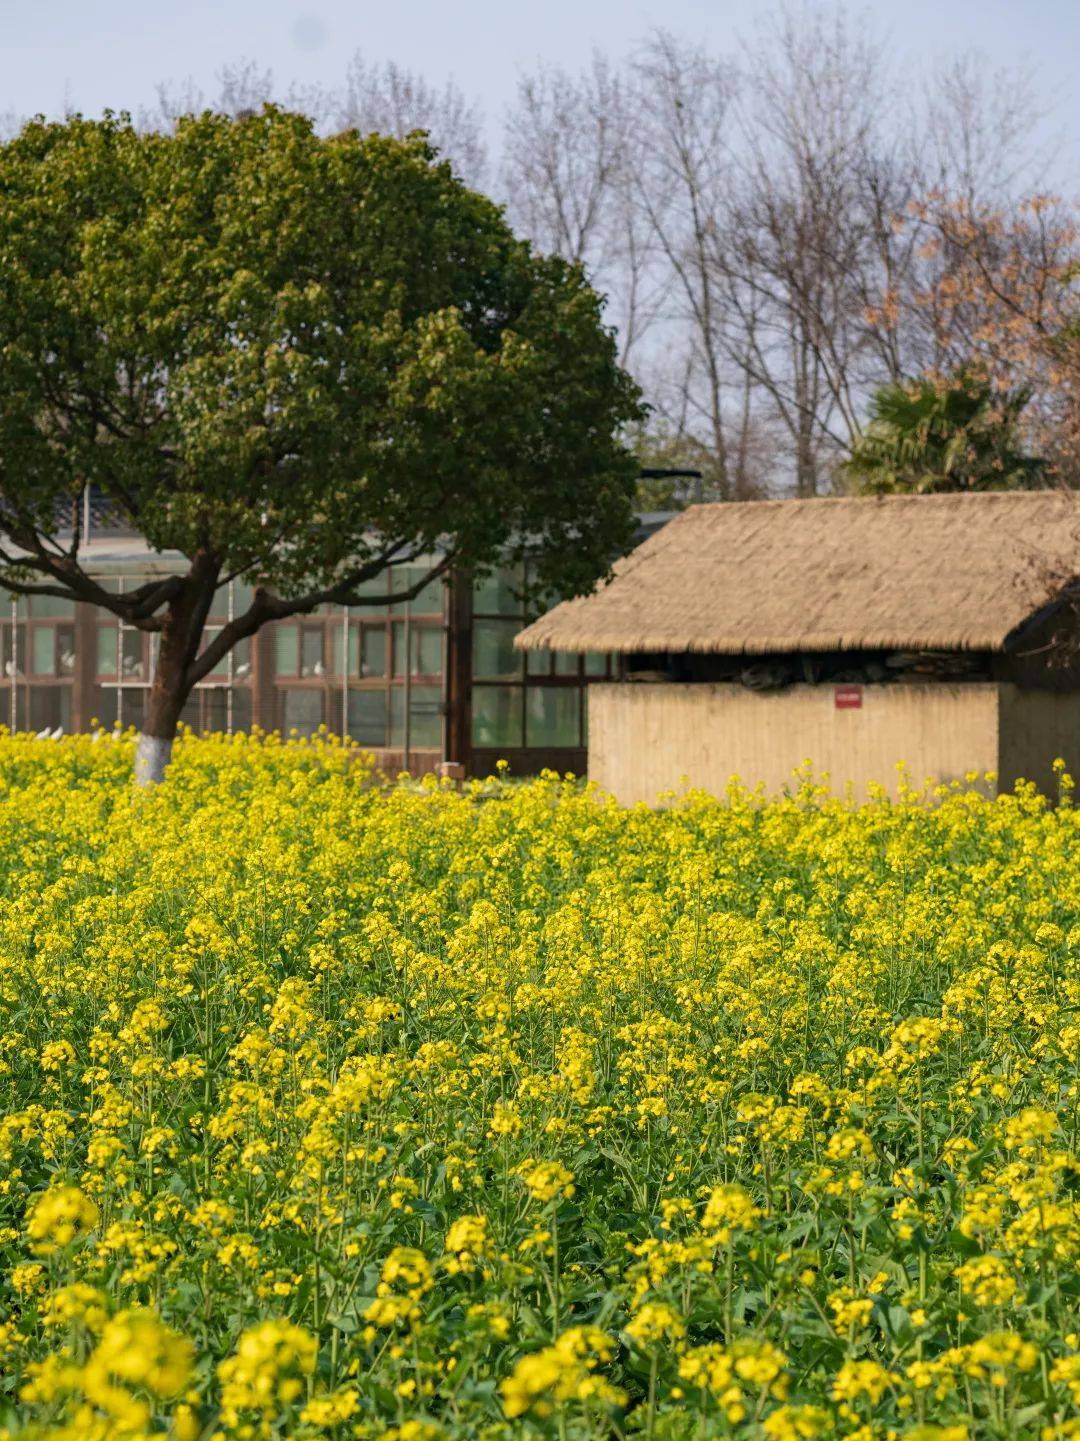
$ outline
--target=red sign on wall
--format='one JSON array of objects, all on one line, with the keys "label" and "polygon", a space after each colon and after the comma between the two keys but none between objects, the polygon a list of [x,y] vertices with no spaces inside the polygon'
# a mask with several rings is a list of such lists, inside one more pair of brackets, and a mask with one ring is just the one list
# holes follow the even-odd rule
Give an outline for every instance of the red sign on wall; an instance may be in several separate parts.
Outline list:
[{"label": "red sign on wall", "polygon": [[863,691],[861,685],[841,685],[834,688],[834,703],[836,709],[858,709],[862,707]]}]

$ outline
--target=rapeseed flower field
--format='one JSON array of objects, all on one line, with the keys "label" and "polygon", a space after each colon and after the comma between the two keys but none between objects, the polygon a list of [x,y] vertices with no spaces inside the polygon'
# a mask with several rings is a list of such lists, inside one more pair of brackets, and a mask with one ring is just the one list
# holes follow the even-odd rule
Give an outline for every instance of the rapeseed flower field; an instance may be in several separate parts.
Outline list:
[{"label": "rapeseed flower field", "polygon": [[847,808],[805,786],[781,802],[691,797],[663,811],[622,810],[573,782],[376,786],[353,751],[248,738],[183,740],[167,784],[150,794],[132,790],[130,742],[81,738],[51,743],[0,736],[0,1430],[9,1437],[110,1441],[114,1438],[601,1438],[1052,1438],[1080,1435],[1080,819],[1026,791],[992,801],[958,787],[932,807],[912,796]]}]

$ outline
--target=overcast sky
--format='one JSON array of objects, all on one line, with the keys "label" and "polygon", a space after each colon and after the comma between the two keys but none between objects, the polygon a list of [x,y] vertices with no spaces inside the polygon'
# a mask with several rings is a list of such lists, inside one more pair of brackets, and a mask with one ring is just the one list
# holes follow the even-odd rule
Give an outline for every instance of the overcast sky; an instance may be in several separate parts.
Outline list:
[{"label": "overcast sky", "polygon": [[[107,106],[135,111],[153,101],[156,81],[192,79],[208,93],[214,90],[215,72],[222,64],[248,58],[273,70],[276,82],[338,82],[348,57],[358,49],[371,61],[395,60],[438,81],[450,76],[496,120],[512,95],[517,74],[540,59],[574,66],[585,59],[593,45],[623,55],[643,33],[658,24],[728,50],[739,32],[750,31],[766,0],[535,0],[234,0],[1,0],[0,112],[59,114],[68,106],[92,115]],[[1080,50],[1080,0],[870,0],[850,8],[871,18],[907,59],[938,59],[958,50],[979,48],[993,67],[1028,61],[1040,74],[1047,102],[1074,161],[1080,154],[1080,108],[1073,89]]]}]

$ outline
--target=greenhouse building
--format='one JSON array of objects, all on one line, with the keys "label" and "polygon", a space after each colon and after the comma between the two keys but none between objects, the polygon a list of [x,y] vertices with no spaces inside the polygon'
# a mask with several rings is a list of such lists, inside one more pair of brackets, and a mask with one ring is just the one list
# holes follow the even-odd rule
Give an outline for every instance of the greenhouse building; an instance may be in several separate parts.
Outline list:
[{"label": "greenhouse building", "polygon": [[[514,773],[532,773],[546,766],[582,774],[585,766],[588,688],[615,673],[607,653],[525,656],[513,643],[530,618],[520,598],[524,572],[511,567],[472,584],[461,574],[430,584],[415,597],[377,609],[324,606],[314,614],[269,625],[232,651],[190,697],[182,719],[195,732],[268,730],[308,737],[323,726],[372,750],[381,768],[422,774],[450,761],[469,774],[485,774],[504,758]],[[0,601],[0,641],[4,686],[0,694],[0,724],[45,735],[140,725],[154,665],[156,637],[122,624],[99,608],[54,598],[9,596]],[[120,591],[179,568],[181,559],[152,552],[141,539],[113,523],[104,507],[93,506],[84,519],[83,565],[96,578]],[[237,580],[222,588],[207,625],[208,636],[249,605],[251,589]],[[405,592],[431,567],[418,561],[369,582],[372,594]],[[644,517],[642,534],[656,528],[667,516]]]}]

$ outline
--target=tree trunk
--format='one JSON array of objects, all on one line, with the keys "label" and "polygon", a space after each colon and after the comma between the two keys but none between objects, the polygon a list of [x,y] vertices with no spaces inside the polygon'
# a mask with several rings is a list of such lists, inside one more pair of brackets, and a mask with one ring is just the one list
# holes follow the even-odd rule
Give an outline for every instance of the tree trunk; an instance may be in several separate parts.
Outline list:
[{"label": "tree trunk", "polygon": [[181,633],[184,628],[170,606],[164,621],[157,662],[147,699],[143,729],[137,744],[135,760],[135,781],[138,786],[147,786],[163,781],[170,760],[180,714],[187,695],[183,677],[186,669]]},{"label": "tree trunk", "polygon": [[172,754],[173,740],[159,738],[144,732],[139,735],[135,757],[135,781],[138,786],[143,787],[160,783],[164,778]]},{"label": "tree trunk", "polygon": [[193,567],[192,582],[168,607],[163,618],[157,661],[148,695],[143,729],[138,740],[135,759],[135,783],[142,787],[161,783],[169,764],[181,712],[192,687],[188,676],[189,668],[199,651],[205,621],[214,592],[216,572],[200,557]]}]

